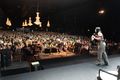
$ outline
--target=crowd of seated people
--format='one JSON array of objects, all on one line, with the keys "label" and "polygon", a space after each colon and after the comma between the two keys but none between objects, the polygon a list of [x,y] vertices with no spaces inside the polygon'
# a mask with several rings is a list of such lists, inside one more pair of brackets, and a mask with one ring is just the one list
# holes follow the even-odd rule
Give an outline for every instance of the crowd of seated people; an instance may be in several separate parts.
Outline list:
[{"label": "crowd of seated people", "polygon": [[[23,60],[31,61],[32,60],[38,60],[40,59],[39,54],[46,54],[46,53],[50,55],[50,54],[55,53],[60,53],[64,52],[68,53],[70,52],[75,54],[76,55],[80,55],[86,53],[86,50],[88,54],[91,46],[90,43],[90,39],[86,37],[71,35],[58,33],[56,32],[26,32],[10,31],[0,31],[0,51],[1,57],[3,61],[0,62],[4,62],[2,64],[6,65],[6,66],[10,64],[10,62],[16,59],[19,59],[20,61]],[[17,56],[15,55],[19,55],[19,57]],[[20,56],[20,59],[19,58]]]}]

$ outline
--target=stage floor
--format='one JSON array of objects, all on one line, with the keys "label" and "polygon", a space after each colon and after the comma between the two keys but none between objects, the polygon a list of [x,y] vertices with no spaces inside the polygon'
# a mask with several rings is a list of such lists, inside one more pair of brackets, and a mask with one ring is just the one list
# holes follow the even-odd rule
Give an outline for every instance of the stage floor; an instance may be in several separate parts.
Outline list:
[{"label": "stage floor", "polygon": [[113,55],[109,56],[110,65],[108,66],[96,66],[95,64],[96,58],[92,58],[94,57],[90,58],[80,59],[62,62],[56,63],[51,65],[55,65],[53,67],[49,67],[49,66],[48,64],[48,68],[45,68],[47,69],[32,72],[26,73],[15,75],[3,77],[2,76],[1,80],[97,80],[96,76],[97,77],[98,70],[101,69],[108,71],[113,71],[117,70],[117,65],[120,65],[120,54],[116,54],[118,55]]}]

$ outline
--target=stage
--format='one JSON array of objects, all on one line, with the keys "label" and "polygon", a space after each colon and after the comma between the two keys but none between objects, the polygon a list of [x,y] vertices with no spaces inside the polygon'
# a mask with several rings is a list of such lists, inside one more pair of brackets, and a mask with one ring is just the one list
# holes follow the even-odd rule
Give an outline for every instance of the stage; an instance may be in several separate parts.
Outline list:
[{"label": "stage", "polygon": [[13,62],[10,66],[2,68],[1,69],[1,76],[15,75],[16,74],[25,73],[30,71],[30,67],[28,62],[24,61],[20,62]]},{"label": "stage", "polygon": [[118,53],[117,55],[113,55],[109,56],[110,64],[109,66],[96,66],[95,63],[96,58],[89,58],[79,59],[79,58],[71,60],[65,61],[54,62],[54,64],[51,64],[47,66],[46,67],[44,70],[35,71],[27,73],[26,73],[15,75],[2,77],[1,80],[9,80],[7,79],[12,80],[96,80],[97,74],[99,69],[103,69],[107,71],[112,71],[116,70],[118,64],[119,66],[120,64],[120,56]]}]

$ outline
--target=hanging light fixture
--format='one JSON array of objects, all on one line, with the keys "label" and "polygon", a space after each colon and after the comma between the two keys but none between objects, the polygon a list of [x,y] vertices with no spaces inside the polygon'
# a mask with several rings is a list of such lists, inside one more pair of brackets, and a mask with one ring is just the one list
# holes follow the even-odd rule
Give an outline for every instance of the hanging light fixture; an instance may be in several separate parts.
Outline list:
[{"label": "hanging light fixture", "polygon": [[24,21],[22,24],[23,28],[25,25]]},{"label": "hanging light fixture", "polygon": [[35,16],[36,19],[34,23],[37,25],[41,25],[40,18],[39,13],[40,15],[39,11],[38,7],[39,9],[39,0],[38,0],[37,4],[37,8],[36,17]]},{"label": "hanging light fixture", "polygon": [[33,25],[32,22],[31,17],[29,17],[28,26],[32,26]]},{"label": "hanging light fixture", "polygon": [[10,20],[8,19],[10,18],[7,18],[6,25],[11,26],[12,25]]},{"label": "hanging light fixture", "polygon": [[48,27],[50,27],[50,21],[48,19],[47,26]]},{"label": "hanging light fixture", "polygon": [[28,26],[27,21],[28,20],[25,20],[24,25],[24,26]]},{"label": "hanging light fixture", "polygon": [[39,12],[36,12],[36,21],[34,22],[36,25],[40,25],[41,24],[39,14]]}]

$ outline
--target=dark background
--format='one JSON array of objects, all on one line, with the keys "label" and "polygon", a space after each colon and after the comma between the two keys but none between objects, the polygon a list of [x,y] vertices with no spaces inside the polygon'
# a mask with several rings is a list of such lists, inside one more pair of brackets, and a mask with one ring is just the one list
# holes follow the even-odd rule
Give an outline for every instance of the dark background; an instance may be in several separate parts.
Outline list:
[{"label": "dark background", "polygon": [[[38,10],[40,13],[41,20],[43,27],[46,27],[47,21],[50,20],[51,26],[51,31],[66,32],[72,34],[86,35],[89,36],[94,32],[94,28],[99,25],[102,29],[102,31],[105,36],[105,38],[110,39],[112,39],[118,41],[120,40],[119,36],[120,30],[119,31],[120,19],[120,0],[0,0],[0,26],[4,28],[5,28],[5,26],[6,18],[9,17],[12,22],[12,28],[16,28],[21,27],[22,21],[26,19],[28,19],[29,16],[31,16],[33,21],[35,21],[36,11]],[[105,14],[102,15],[98,14],[98,12],[101,8],[105,10]],[[37,6],[39,3],[39,9]]]}]

